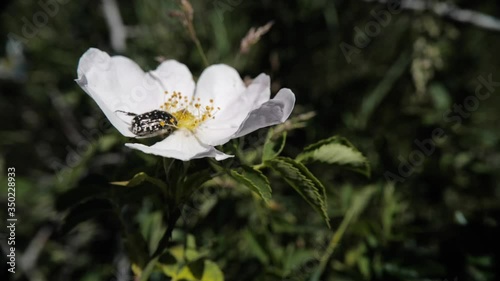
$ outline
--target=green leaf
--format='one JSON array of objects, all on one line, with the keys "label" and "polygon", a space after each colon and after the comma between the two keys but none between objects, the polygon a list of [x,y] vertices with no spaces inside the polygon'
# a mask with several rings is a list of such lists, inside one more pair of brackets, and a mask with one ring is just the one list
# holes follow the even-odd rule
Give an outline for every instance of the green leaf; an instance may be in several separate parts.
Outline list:
[{"label": "green leaf", "polygon": [[201,258],[202,255],[194,248],[190,247],[185,248],[183,245],[177,245],[169,248],[169,253],[174,256],[177,261],[183,261],[185,258],[188,262],[189,261]]},{"label": "green leaf", "polygon": [[124,246],[132,263],[140,266],[141,268],[147,264],[149,258],[149,254],[147,242],[145,241],[143,236],[137,231],[130,233],[126,233],[124,241]]},{"label": "green leaf", "polygon": [[214,262],[209,260],[205,260],[204,265],[204,269],[202,278],[199,280],[204,281],[224,281],[224,276],[218,265]]},{"label": "green leaf", "polygon": [[199,259],[197,260],[192,262],[188,264],[188,268],[190,273],[192,274],[195,279],[196,280],[200,280],[203,278],[205,267],[205,260],[203,259]]},{"label": "green leaf", "polygon": [[162,212],[158,211],[148,212],[147,215],[143,214],[139,215],[140,225],[140,230],[141,234],[148,242],[148,253],[154,253],[154,251],[158,246],[159,242],[166,230],[166,226],[163,223],[163,216]]},{"label": "green leaf", "polygon": [[283,272],[284,276],[288,276],[290,274],[295,270],[302,268],[310,261],[316,261],[315,255],[317,251],[308,249],[302,249],[288,246],[286,250],[286,253],[283,259]]},{"label": "green leaf", "polygon": [[[136,202],[147,196],[153,195],[157,198],[162,198],[162,194],[165,196],[168,192],[168,187],[166,183],[156,178],[148,176],[145,172],[140,172],[134,176],[131,180],[127,181],[114,182],[110,182],[111,185],[126,187],[126,188],[121,190],[119,189],[115,191],[114,195],[119,199],[121,204],[125,204],[131,202]],[[150,185],[144,184],[149,183]],[[157,188],[150,188],[155,187]]]},{"label": "green leaf", "polygon": [[368,161],[356,147],[343,137],[337,136],[333,136],[333,137],[323,140],[311,145],[307,146],[302,153],[297,156],[296,160],[303,163],[309,163],[315,161],[331,164],[339,165],[360,173],[368,177],[370,176],[371,171],[370,166]]},{"label": "green leaf", "polygon": [[270,259],[268,255],[264,249],[266,248],[266,247],[262,245],[254,235],[253,233],[247,230],[243,232],[243,239],[245,244],[245,248],[249,253],[255,257],[263,264],[268,264]]},{"label": "green leaf", "polygon": [[183,246],[178,245],[171,248],[159,258],[158,264],[163,273],[175,280],[204,281],[223,281],[224,279],[223,273],[215,263],[202,257],[195,249],[188,249],[185,251]]},{"label": "green leaf", "polygon": [[102,214],[114,214],[111,202],[105,199],[93,199],[78,205],[71,209],[69,213],[65,218],[63,225],[61,227],[61,233],[65,234],[71,230],[77,225],[82,222]]},{"label": "green leaf", "polygon": [[278,156],[282,151],[285,145],[286,141],[287,134],[286,131],[282,133],[280,145],[277,151],[275,151],[275,148],[277,144],[277,140],[276,140],[272,138],[274,131],[273,129],[270,129],[265,143],[263,149],[262,156],[262,160],[263,162],[269,160]]},{"label": "green leaf", "polygon": [[234,170],[230,171],[232,177],[239,182],[243,184],[253,191],[260,195],[260,196],[265,202],[267,204],[271,198],[272,191],[268,180],[266,176],[260,171],[248,166],[242,166],[242,172],[240,173]]},{"label": "green leaf", "polygon": [[[199,281],[223,281],[224,277],[222,272],[216,263],[212,261],[205,259],[200,259],[191,262],[185,265],[180,265],[175,272],[168,270],[164,270],[165,274],[170,277],[174,280]],[[161,269],[164,269],[163,265]]]},{"label": "green leaf", "polygon": [[326,204],[326,191],[324,187],[318,179],[302,164],[292,159],[284,157],[276,157],[276,158],[266,161],[265,165],[271,168],[280,174],[288,184],[294,188],[323,218],[330,229],[329,217],[328,219]]},{"label": "green leaf", "polygon": [[146,266],[140,273],[140,281],[146,281],[150,280],[150,276],[153,272],[157,264],[157,262],[159,258],[157,257],[156,257],[151,260],[150,260]]}]

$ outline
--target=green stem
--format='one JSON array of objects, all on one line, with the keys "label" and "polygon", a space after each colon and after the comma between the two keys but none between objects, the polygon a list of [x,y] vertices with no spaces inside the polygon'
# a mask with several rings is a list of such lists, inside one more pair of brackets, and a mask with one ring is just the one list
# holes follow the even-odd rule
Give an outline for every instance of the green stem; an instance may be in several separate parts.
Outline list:
[{"label": "green stem", "polygon": [[163,164],[165,173],[165,177],[168,188],[166,195],[166,198],[167,202],[171,200],[171,198],[175,198],[175,191],[176,193],[175,183],[171,180],[170,175],[170,171],[175,161],[175,159],[165,158],[163,158]]},{"label": "green stem", "polygon": [[209,63],[201,44],[198,38],[193,25],[191,21],[190,23],[188,20],[187,28],[191,38],[195,44],[200,55],[202,59],[205,66],[206,67],[210,66],[209,65]]},{"label": "green stem", "polygon": [[167,225],[167,229],[165,233],[159,242],[158,245],[157,249],[152,256],[152,258],[154,258],[160,256],[169,245],[169,241],[170,242],[172,237],[172,233],[175,227],[175,225],[177,221],[180,217],[181,216],[180,205],[178,208],[170,209],[168,216]]},{"label": "green stem", "polygon": [[164,157],[163,160],[163,164],[164,170],[166,177],[167,183],[169,179],[168,178],[169,172],[172,166],[174,160],[169,158]]},{"label": "green stem", "polygon": [[342,238],[347,228],[355,214],[356,213],[354,209],[350,209],[349,211],[343,219],[339,227],[332,237],[327,248],[324,253],[320,260],[320,264],[319,264],[317,269],[314,273],[310,280],[313,281],[317,281],[323,272],[334,251]]},{"label": "green stem", "polygon": [[358,126],[364,129],[370,120],[372,115],[379,106],[382,101],[387,95],[393,87],[393,86],[402,75],[406,73],[407,66],[411,60],[411,55],[407,52],[403,52],[395,63],[391,67],[386,73],[384,77],[370,94],[362,101],[360,111],[358,115]]},{"label": "green stem", "polygon": [[247,163],[247,162],[241,149],[239,148],[243,145],[240,144],[244,143],[244,141],[245,137],[243,136],[238,140],[233,143],[234,149],[235,149],[234,153],[237,159],[238,158],[240,162],[240,163],[246,165]]},{"label": "green stem", "polygon": [[236,68],[238,68],[238,64],[240,59],[241,54],[242,53],[238,52],[235,57],[233,62],[233,66]]},{"label": "green stem", "polygon": [[265,167],[265,164],[263,163],[259,163],[261,164],[257,164],[252,166],[255,170],[259,170]]},{"label": "green stem", "polygon": [[356,219],[366,206],[376,189],[377,188],[369,187],[359,193],[353,200],[350,207],[347,211],[339,227],[332,237],[327,248],[324,253],[320,260],[320,263],[310,279],[310,281],[319,281],[319,279],[323,273],[327,265],[337,246],[340,242],[348,227],[352,221]]}]

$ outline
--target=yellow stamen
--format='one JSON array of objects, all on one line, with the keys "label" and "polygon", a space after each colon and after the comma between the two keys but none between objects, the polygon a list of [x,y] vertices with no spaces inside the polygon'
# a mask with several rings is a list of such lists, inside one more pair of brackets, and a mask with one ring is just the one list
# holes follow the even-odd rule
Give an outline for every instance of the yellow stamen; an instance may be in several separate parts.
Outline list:
[{"label": "yellow stamen", "polygon": [[[221,109],[218,106],[216,111],[214,105],[214,99],[209,99],[209,105],[203,104],[201,102],[201,98],[197,98],[193,97],[189,98],[180,92],[174,91],[171,93],[165,92],[168,96],[166,97],[167,101],[160,107],[174,116],[177,121],[176,128],[184,128],[194,132],[200,124],[209,119],[215,119],[215,114]],[[169,120],[170,124],[174,122],[174,120]],[[161,127],[167,124],[160,123]]]}]

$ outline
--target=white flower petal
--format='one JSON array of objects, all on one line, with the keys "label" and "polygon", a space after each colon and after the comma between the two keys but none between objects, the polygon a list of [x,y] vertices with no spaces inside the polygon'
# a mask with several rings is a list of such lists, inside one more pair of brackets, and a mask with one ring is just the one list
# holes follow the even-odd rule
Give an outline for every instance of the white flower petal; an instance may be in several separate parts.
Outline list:
[{"label": "white flower petal", "polygon": [[232,138],[236,138],[250,133],[258,129],[281,123],[283,123],[290,115],[295,103],[295,96],[291,90],[283,87],[276,95],[273,99],[261,105],[261,107],[252,111],[248,116]]},{"label": "white flower petal", "polygon": [[122,119],[116,116],[116,111],[119,110],[139,114],[157,109],[163,102],[164,96],[163,91],[158,80],[151,75],[143,72],[142,70],[136,63],[129,59],[121,56],[110,57],[108,54],[97,49],[91,48],[80,58],[77,72],[78,76],[77,83],[93,98],[110,121],[124,136],[134,137],[128,130],[130,124],[126,124]]},{"label": "white flower petal", "polygon": [[261,74],[257,77],[256,77],[246,89],[244,93],[240,94],[238,98],[234,100],[230,106],[223,108],[218,112],[217,111],[216,119],[208,120],[209,122],[221,124],[220,120],[225,123],[229,122],[233,125],[239,126],[246,117],[250,111],[260,107],[265,102],[269,100],[271,95],[270,88],[270,77],[265,74]]},{"label": "white flower petal", "polygon": [[92,97],[99,96],[111,109],[129,111],[134,110],[139,111],[133,113],[142,113],[157,109],[163,99],[163,92],[158,81],[150,75],[145,73],[136,63],[126,57],[118,56],[110,57],[108,54],[97,49],[91,48],[81,57],[78,68],[78,80],[85,80],[87,89],[89,90]]},{"label": "white flower petal", "polygon": [[163,90],[172,93],[175,91],[181,93],[189,99],[193,96],[195,87],[195,83],[191,73],[187,66],[174,60],[168,60],[163,62],[158,66],[156,70],[148,72],[158,80],[161,85]]},{"label": "white flower petal", "polygon": [[197,129],[196,134],[197,138],[203,143],[209,145],[215,146],[224,144],[228,142],[239,128],[238,126],[228,126],[224,127],[220,126],[214,127],[208,127],[204,126]]},{"label": "white flower petal", "polygon": [[243,94],[246,88],[237,71],[233,68],[229,66],[221,64],[210,66],[204,70],[199,79],[196,86],[195,97],[200,99],[200,101],[203,105],[208,104],[210,99],[213,99],[216,107],[219,106],[223,111],[226,107],[230,107],[235,100],[242,94]]},{"label": "white flower petal", "polygon": [[163,140],[151,146],[134,143],[127,143],[126,146],[150,154],[187,161],[193,159],[208,157],[212,157],[219,161],[234,156],[225,154],[208,145],[201,144],[191,132],[186,130],[178,130]]},{"label": "white flower petal", "polygon": [[201,142],[211,145],[220,145],[226,143],[237,130],[238,130],[242,123],[251,111],[259,107],[270,98],[270,79],[268,75],[262,74],[253,80],[244,93],[235,100],[232,105],[222,110],[215,115],[215,119],[210,119],[201,124],[197,131],[197,136]]},{"label": "white flower petal", "polygon": [[252,108],[253,110],[270,99],[271,93],[271,84],[270,77],[266,74],[262,73],[253,80],[247,88],[244,97],[246,101],[254,105],[259,105]]},{"label": "white flower petal", "polygon": [[82,78],[78,79],[77,82],[83,90],[89,94],[94,100],[113,126],[123,135],[127,137],[136,137],[130,130],[130,125],[125,122],[120,116],[115,113],[115,110],[111,109],[107,102],[101,99],[99,95],[95,95],[92,90],[87,88],[87,82],[85,76],[82,76]]}]

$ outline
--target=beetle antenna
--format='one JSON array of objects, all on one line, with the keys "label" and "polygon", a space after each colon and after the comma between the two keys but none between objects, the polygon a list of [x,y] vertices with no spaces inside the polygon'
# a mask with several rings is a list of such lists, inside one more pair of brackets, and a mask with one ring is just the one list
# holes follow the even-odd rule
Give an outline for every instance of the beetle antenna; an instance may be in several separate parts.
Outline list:
[{"label": "beetle antenna", "polygon": [[124,113],[129,116],[137,116],[137,114],[133,113],[120,110],[116,110],[115,113],[118,112]]}]

